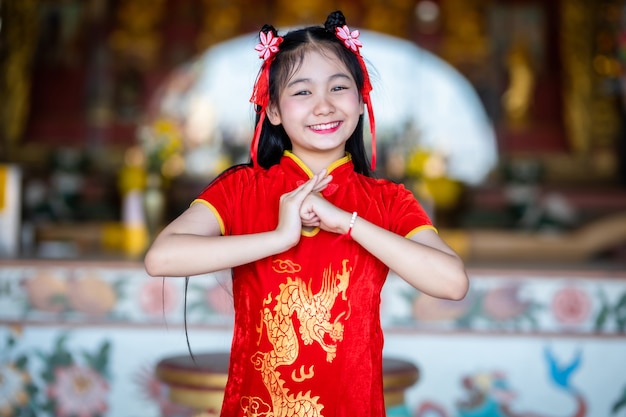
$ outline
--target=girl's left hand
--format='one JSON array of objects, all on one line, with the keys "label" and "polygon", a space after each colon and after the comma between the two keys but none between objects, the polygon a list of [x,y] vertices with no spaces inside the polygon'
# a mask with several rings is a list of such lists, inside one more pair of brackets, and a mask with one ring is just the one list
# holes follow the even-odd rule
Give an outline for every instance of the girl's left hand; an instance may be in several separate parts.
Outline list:
[{"label": "girl's left hand", "polygon": [[[309,210],[303,209],[302,205],[300,209],[300,214],[302,226],[307,227],[320,227],[320,219],[313,210]],[[326,175],[325,171],[318,173],[318,176],[322,179],[316,183],[311,192],[310,195],[317,195],[325,189],[332,180],[332,175]]]},{"label": "girl's left hand", "polygon": [[315,227],[319,227],[323,230],[335,233],[345,233],[351,214],[345,211],[340,209],[334,205],[317,193],[310,193],[303,202],[300,209],[300,217],[304,226]]},{"label": "girl's left hand", "polygon": [[326,171],[324,170],[315,175],[309,180],[290,192],[283,194],[280,198],[278,223],[276,230],[282,236],[293,246],[298,242],[301,233],[302,221],[300,217],[302,203],[309,194],[318,192],[324,189],[333,178],[326,175]]}]

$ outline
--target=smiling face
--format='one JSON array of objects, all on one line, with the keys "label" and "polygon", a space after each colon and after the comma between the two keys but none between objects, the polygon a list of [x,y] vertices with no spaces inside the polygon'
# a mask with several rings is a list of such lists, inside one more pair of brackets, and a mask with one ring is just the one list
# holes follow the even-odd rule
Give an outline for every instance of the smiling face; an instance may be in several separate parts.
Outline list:
[{"label": "smiling face", "polygon": [[357,86],[351,74],[343,63],[331,53],[323,50],[309,49],[304,55],[301,64],[282,87],[277,105],[269,105],[267,115],[271,123],[275,125],[281,124],[291,141],[293,153],[312,169],[321,169],[345,155],[345,143],[354,131],[363,112],[363,106]]}]

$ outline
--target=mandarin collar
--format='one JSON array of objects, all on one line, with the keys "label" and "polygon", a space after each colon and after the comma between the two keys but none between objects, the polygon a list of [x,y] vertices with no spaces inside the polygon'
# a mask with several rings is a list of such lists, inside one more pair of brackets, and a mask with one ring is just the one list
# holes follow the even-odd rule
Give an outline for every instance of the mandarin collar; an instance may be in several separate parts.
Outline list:
[{"label": "mandarin collar", "polygon": [[[314,174],[308,166],[291,151],[285,150],[280,165],[283,166],[286,171],[290,172],[299,177],[303,177],[307,179],[312,178]],[[354,171],[354,167],[350,153],[346,152],[346,155],[330,164],[327,168],[327,174],[332,174],[333,178],[333,182],[339,181],[342,177],[347,177],[350,173]]]}]

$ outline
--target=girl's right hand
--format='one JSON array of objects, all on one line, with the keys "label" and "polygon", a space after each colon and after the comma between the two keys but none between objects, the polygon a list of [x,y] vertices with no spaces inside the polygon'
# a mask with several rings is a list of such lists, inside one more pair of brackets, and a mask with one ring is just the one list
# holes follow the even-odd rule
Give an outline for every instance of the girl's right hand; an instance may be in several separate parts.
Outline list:
[{"label": "girl's right hand", "polygon": [[293,247],[299,242],[303,225],[300,211],[302,204],[309,194],[320,192],[325,189],[332,179],[332,176],[326,176],[326,169],[314,175],[311,179],[292,191],[284,194],[280,197],[279,218],[276,230],[285,241],[289,248]]}]

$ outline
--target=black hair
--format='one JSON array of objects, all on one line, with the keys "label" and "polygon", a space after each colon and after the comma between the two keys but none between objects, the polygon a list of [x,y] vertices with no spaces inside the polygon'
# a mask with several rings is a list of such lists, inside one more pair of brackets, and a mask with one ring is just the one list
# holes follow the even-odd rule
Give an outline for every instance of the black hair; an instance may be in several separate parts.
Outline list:
[{"label": "black hair", "polygon": [[[280,92],[293,72],[297,70],[303,61],[306,52],[312,49],[329,51],[338,57],[354,78],[358,90],[362,91],[365,78],[357,56],[336,36],[335,29],[346,24],[345,17],[341,11],[335,11],[330,14],[323,26],[311,26],[294,30],[285,34],[269,70],[269,105],[277,103]],[[285,150],[291,150],[291,142],[282,125],[274,125],[265,117],[259,139],[257,160],[260,166],[267,168],[279,163]],[[356,128],[346,143],[346,151],[350,153],[356,172],[368,176],[372,175],[369,165],[363,139],[363,116],[361,114]],[[272,25],[264,25],[261,31],[265,33],[271,32],[277,36],[277,30]],[[256,124],[260,122],[260,115],[257,108]]]}]

